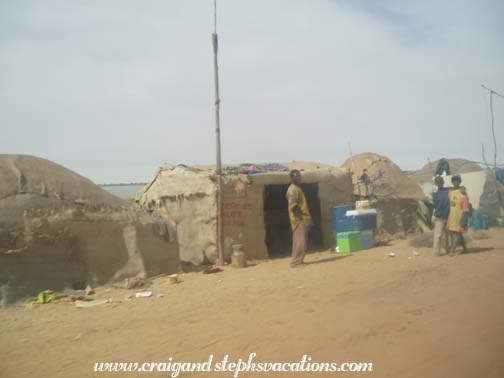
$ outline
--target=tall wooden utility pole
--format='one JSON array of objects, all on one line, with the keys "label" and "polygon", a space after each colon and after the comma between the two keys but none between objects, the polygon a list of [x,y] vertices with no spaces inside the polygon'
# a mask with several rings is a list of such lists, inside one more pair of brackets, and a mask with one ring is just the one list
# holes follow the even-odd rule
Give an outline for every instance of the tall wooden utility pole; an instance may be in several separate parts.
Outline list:
[{"label": "tall wooden utility pole", "polygon": [[218,63],[218,39],[216,27],[217,27],[217,5],[216,0],[214,0],[214,31],[212,34],[212,41],[214,61],[214,76],[215,98],[215,125],[216,147],[216,169],[215,173],[217,180],[217,224],[216,237],[218,257],[218,265],[223,266],[224,264],[223,240],[222,199],[222,171],[221,150],[220,127],[220,107],[219,86]]}]

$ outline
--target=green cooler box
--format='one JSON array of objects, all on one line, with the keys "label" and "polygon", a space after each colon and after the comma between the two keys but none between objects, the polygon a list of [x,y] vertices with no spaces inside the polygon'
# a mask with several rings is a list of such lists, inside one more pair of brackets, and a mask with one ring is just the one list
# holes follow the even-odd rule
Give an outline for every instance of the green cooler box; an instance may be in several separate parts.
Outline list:
[{"label": "green cooler box", "polygon": [[350,231],[346,232],[337,233],[337,244],[339,248],[339,252],[343,253],[347,253],[361,250],[363,249],[362,242],[361,231]]}]

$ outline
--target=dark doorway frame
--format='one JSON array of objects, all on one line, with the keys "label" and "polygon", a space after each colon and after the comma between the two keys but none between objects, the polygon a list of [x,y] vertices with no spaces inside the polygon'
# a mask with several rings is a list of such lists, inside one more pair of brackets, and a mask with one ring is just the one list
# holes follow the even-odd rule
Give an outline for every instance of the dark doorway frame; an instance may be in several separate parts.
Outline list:
[{"label": "dark doorway frame", "polygon": [[[292,232],[290,224],[286,194],[289,184],[273,184],[264,186],[263,197],[264,207],[265,241],[267,248],[269,257],[284,257],[291,255],[292,241]],[[320,199],[318,194],[319,188],[318,183],[303,183],[301,186],[305,195],[312,218],[313,225],[310,230],[309,235],[309,251],[318,250],[323,249],[323,236],[321,218],[321,212]]]}]

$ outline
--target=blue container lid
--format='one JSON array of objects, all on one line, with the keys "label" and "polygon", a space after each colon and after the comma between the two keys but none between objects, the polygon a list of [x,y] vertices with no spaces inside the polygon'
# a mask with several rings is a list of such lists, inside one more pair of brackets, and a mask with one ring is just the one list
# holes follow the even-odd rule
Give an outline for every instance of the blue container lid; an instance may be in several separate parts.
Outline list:
[{"label": "blue container lid", "polygon": [[345,217],[348,210],[352,210],[354,206],[350,205],[341,205],[339,206],[333,207],[332,212],[332,216],[334,221]]}]

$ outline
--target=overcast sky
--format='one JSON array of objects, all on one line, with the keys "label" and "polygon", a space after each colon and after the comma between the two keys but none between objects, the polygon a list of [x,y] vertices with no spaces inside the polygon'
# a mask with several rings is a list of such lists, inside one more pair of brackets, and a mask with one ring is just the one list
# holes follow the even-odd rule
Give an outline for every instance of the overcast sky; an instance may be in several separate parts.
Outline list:
[{"label": "overcast sky", "polygon": [[[351,141],[354,153],[371,151],[387,155],[404,169],[415,169],[442,156],[481,160],[481,142],[486,146],[488,158],[492,154],[488,97],[481,88],[482,83],[504,93],[504,0],[459,1],[343,0],[218,0],[222,113],[223,162],[264,162],[306,160],[340,165],[348,156],[348,145]],[[161,163],[209,164],[214,162],[213,63],[210,37],[213,27],[213,0],[106,1],[78,0],[42,1],[0,0],[0,153],[30,154],[52,160],[100,183],[150,180]],[[504,99],[493,98],[500,162],[504,161]]]}]

